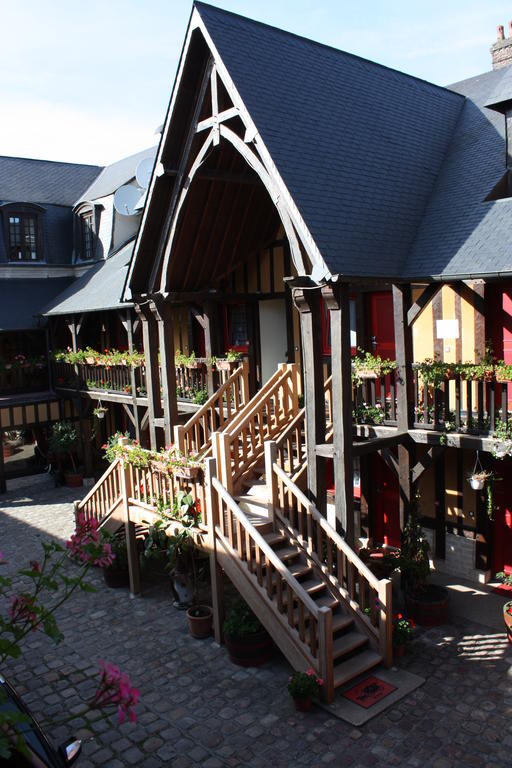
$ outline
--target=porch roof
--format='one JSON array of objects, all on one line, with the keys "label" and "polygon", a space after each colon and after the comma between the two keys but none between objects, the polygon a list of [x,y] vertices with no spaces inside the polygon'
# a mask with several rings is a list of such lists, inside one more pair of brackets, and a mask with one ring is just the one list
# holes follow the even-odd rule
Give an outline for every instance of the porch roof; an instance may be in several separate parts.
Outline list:
[{"label": "porch roof", "polygon": [[134,242],[130,241],[109,258],[94,265],[89,270],[60,293],[51,301],[47,303],[41,311],[44,316],[50,316],[89,312],[133,306],[128,302],[121,302],[121,296],[133,248]]}]

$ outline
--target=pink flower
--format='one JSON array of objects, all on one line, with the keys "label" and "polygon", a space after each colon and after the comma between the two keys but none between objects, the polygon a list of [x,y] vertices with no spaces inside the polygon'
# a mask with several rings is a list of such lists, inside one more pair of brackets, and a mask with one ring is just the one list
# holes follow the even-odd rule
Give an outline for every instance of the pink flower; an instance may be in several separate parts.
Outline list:
[{"label": "pink flower", "polygon": [[83,564],[88,563],[102,567],[107,567],[113,563],[115,556],[111,551],[110,543],[100,543],[100,536],[98,528],[98,521],[94,518],[87,519],[82,512],[78,517],[76,524],[76,531],[66,543],[66,547],[70,550],[72,555],[80,560]]},{"label": "pink flower", "polygon": [[14,623],[29,623],[33,625],[32,628],[35,631],[37,625],[36,623],[37,617],[34,609],[35,605],[35,601],[34,597],[25,593],[11,596],[8,610],[8,614],[13,624]]},{"label": "pink flower", "polygon": [[38,561],[32,560],[30,562],[30,566],[31,570],[40,573],[41,571],[41,567]]},{"label": "pink flower", "polygon": [[137,722],[137,717],[133,707],[139,702],[139,692],[136,688],[132,687],[129,676],[125,673],[121,673],[118,667],[110,663],[106,664],[103,660],[100,660],[101,674],[99,687],[94,696],[94,703],[100,707],[117,704],[117,710],[119,723],[123,723],[127,716],[130,722]]}]

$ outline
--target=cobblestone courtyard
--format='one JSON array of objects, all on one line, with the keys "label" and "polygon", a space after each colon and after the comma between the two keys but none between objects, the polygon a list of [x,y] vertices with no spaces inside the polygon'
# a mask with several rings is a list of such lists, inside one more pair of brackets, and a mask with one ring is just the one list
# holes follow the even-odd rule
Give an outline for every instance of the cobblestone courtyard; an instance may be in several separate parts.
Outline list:
[{"label": "cobblestone courtyard", "polygon": [[[91,575],[98,592],[78,595],[62,611],[58,623],[66,638],[58,647],[37,633],[28,640],[23,658],[3,670],[41,720],[60,721],[69,714],[67,725],[48,726],[48,731],[57,743],[73,733],[84,740],[80,766],[202,766],[212,768],[227,766],[388,766],[431,766],[435,768],[503,768],[512,764],[512,647],[508,646],[504,632],[455,619],[451,626],[420,632],[407,655],[400,663],[408,670],[426,678],[427,683],[361,728],[354,728],[318,708],[306,715],[296,715],[286,690],[289,667],[279,656],[263,669],[244,670],[234,666],[213,640],[201,641],[189,638],[184,613],[173,609],[169,592],[163,584],[146,588],[143,597],[131,600],[127,590],[105,589],[100,572]],[[7,555],[10,571],[41,555],[40,542],[52,535],[64,541],[73,531],[72,501],[77,492],[34,485],[0,497],[1,550]],[[93,711],[85,718],[73,716],[95,692],[100,657],[117,663],[141,691],[137,725],[110,723]]]}]

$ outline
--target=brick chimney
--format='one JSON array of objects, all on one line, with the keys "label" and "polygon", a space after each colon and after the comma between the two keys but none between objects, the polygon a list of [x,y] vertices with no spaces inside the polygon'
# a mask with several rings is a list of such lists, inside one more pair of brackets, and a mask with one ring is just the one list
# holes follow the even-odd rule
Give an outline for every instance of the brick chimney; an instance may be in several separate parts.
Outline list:
[{"label": "brick chimney", "polygon": [[512,64],[512,21],[510,21],[508,27],[508,37],[506,38],[504,34],[504,28],[501,24],[497,28],[497,41],[491,46],[492,63],[493,69],[498,69]]}]

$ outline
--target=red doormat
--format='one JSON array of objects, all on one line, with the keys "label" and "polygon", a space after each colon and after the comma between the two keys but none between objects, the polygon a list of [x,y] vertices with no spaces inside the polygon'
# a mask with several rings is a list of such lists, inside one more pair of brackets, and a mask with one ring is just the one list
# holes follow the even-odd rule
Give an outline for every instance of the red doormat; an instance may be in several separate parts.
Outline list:
[{"label": "red doormat", "polygon": [[512,591],[512,587],[504,584],[499,586],[492,589],[492,593],[495,594],[509,596]]},{"label": "red doormat", "polygon": [[385,682],[374,676],[370,676],[343,693],[344,697],[364,708],[368,709],[377,703],[392,692],[396,690],[395,686]]}]

